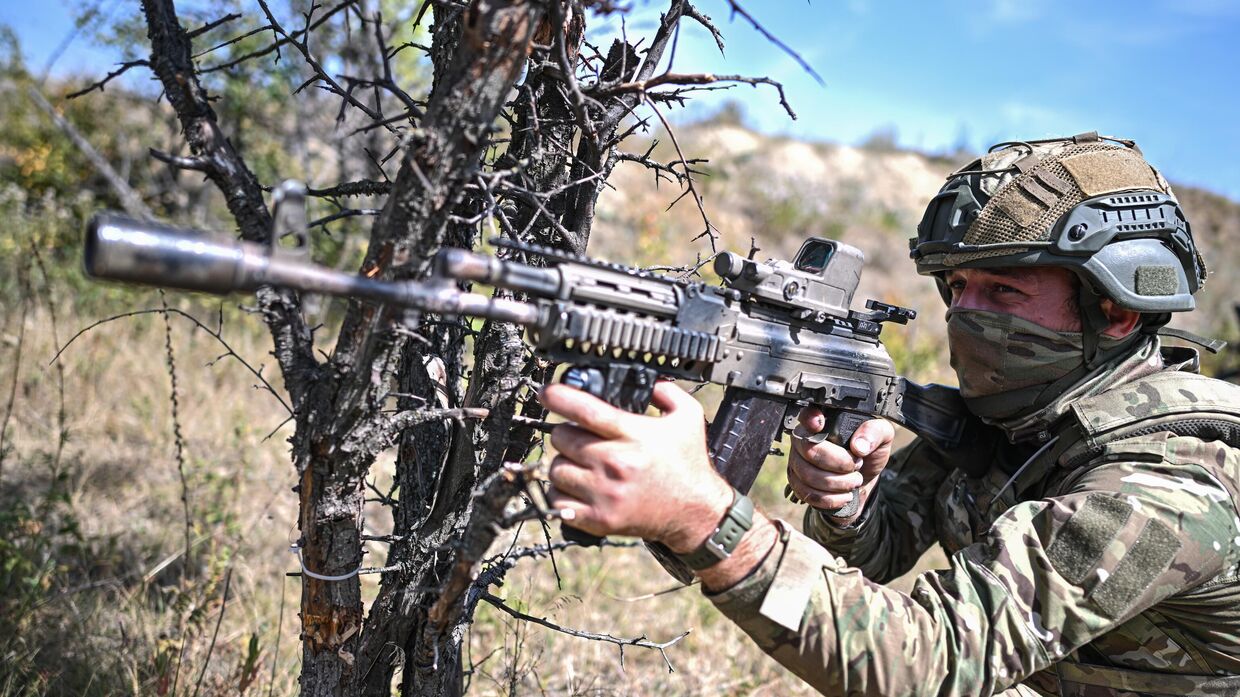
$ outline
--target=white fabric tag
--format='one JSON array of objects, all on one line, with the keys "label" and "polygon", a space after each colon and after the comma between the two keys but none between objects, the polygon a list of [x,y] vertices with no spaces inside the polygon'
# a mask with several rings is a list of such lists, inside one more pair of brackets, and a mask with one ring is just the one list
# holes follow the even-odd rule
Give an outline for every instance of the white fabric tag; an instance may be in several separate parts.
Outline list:
[{"label": "white fabric tag", "polygon": [[806,608],[810,601],[814,584],[822,575],[822,563],[812,541],[798,533],[792,532],[785,544],[780,562],[774,578],[767,591],[759,611],[762,616],[793,632],[799,631]]}]

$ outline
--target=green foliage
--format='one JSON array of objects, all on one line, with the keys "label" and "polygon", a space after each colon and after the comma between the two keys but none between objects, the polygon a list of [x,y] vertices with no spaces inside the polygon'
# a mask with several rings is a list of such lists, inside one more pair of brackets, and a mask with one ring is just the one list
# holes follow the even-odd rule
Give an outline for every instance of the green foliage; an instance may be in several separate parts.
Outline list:
[{"label": "green foliage", "polygon": [[0,585],[5,589],[0,598],[0,695],[44,694],[57,683],[56,660],[48,654],[54,650],[49,644],[41,611],[62,601],[72,590],[71,579],[74,569],[68,560],[81,558],[88,549],[68,492],[69,472],[51,470],[45,480],[26,487],[6,487],[0,505]]},{"label": "green foliage", "polygon": [[801,190],[794,186],[771,186],[768,181],[760,185],[756,184],[747,194],[747,207],[754,231],[763,240],[778,240],[790,237],[801,239],[812,236],[840,239],[847,227],[843,219],[827,210],[824,200],[813,192]]},{"label": "green foliage", "polygon": [[[54,191],[32,193],[13,183],[0,183],[0,220],[6,221],[0,227],[0,303],[14,305],[22,301],[24,291],[18,282],[24,272],[42,279],[41,289],[55,288],[58,295],[72,299],[76,307],[88,312],[107,306],[115,306],[118,300],[127,299],[133,304],[148,303],[154,292],[89,281],[81,272],[80,241],[85,222],[99,206],[98,199],[87,190],[72,196],[60,196]],[[36,266],[36,253],[43,264],[38,275],[30,271]]]},{"label": "green foliage", "polygon": [[868,152],[884,153],[898,152],[902,150],[898,142],[899,138],[897,129],[893,126],[888,125],[875,129],[860,143],[860,147]]},{"label": "green foliage", "polygon": [[[81,476],[78,462],[59,470],[50,455],[42,454],[9,467],[0,510],[0,583],[6,591],[0,597],[0,695],[7,697],[62,694],[111,695],[131,693],[162,695],[189,694],[202,664],[217,615],[223,610],[225,578],[233,557],[228,547],[211,543],[191,561],[177,555],[143,575],[132,558],[150,558],[155,550],[134,549],[135,538],[85,535],[74,497],[74,484]],[[215,658],[237,663],[223,684],[209,690],[205,694],[243,693],[255,683],[264,653],[258,633],[252,633],[242,653]]]}]

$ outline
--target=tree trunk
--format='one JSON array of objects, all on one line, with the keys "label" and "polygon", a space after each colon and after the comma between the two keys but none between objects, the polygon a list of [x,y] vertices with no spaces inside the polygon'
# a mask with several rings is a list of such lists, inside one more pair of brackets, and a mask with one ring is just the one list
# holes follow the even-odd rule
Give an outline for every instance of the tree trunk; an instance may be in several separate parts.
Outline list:
[{"label": "tree trunk", "polygon": [[[537,433],[527,426],[513,427],[514,413],[541,418],[537,402],[521,400],[523,386],[549,379],[553,367],[530,356],[515,325],[487,321],[475,338],[473,374],[462,394],[466,321],[422,316],[414,342],[401,311],[352,302],[330,358],[316,360],[311,335],[297,294],[264,287],[257,296],[293,406],[292,458],[296,468],[302,565],[302,694],[315,696],[388,695],[395,670],[403,664],[402,691],[407,695],[442,695],[460,692],[460,643],[479,594],[467,593],[472,571],[496,533],[504,504],[520,487],[500,475],[503,462],[526,459]],[[474,247],[475,223],[485,212],[498,218],[506,235],[580,254],[586,251],[597,199],[616,161],[617,127],[642,98],[633,91],[585,99],[571,84],[584,34],[584,15],[576,2],[522,0],[473,0],[466,9],[436,2],[431,54],[435,72],[430,97],[416,128],[405,133],[400,165],[384,207],[371,229],[362,274],[388,280],[424,279],[434,253],[444,245]],[[178,22],[172,0],[142,0],[152,46],[151,65],[177,115],[193,156],[189,168],[202,170],[223,194],[245,240],[267,241],[272,224],[259,183],[223,133],[194,69],[190,37]],[[400,495],[388,564],[400,568],[383,575],[379,596],[365,618],[358,575],[363,553],[361,538],[365,479],[378,453],[398,444],[396,477]],[[641,59],[634,47],[617,41],[599,67],[602,84],[650,79],[688,3],[673,0]],[[484,419],[454,423],[430,421],[401,430],[386,408],[394,391],[402,413],[428,407],[485,408]],[[511,140],[499,162],[486,163],[496,124],[533,47],[538,47],[511,107]],[[485,173],[508,169],[513,182],[492,201],[484,200]],[[361,63],[377,51],[368,34],[356,58]],[[377,86],[369,100],[370,112],[381,113]],[[484,486],[490,498],[473,497]]]}]

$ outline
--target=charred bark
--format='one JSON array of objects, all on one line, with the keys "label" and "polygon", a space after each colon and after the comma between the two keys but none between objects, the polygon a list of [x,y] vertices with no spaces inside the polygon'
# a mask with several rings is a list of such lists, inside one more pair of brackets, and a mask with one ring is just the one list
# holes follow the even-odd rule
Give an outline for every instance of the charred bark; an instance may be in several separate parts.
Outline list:
[{"label": "charred bark", "polygon": [[[538,435],[527,425],[514,426],[514,415],[542,418],[528,388],[550,379],[554,367],[531,355],[514,325],[487,321],[474,338],[473,373],[466,382],[464,348],[470,322],[439,317],[412,318],[392,309],[354,303],[348,308],[332,355],[320,363],[297,294],[265,288],[257,296],[294,409],[292,456],[298,479],[302,599],[302,693],[308,695],[389,695],[395,671],[403,665],[402,692],[409,696],[459,693],[461,640],[481,591],[476,582],[479,562],[500,530],[505,504],[524,484],[508,463],[525,461]],[[325,17],[277,40],[275,46],[294,46],[313,67],[330,95],[373,121],[366,150],[377,167],[373,152],[398,120],[415,126],[402,132],[398,173],[389,181],[350,182],[334,188],[338,194],[387,193],[387,198],[372,227],[361,274],[392,280],[423,279],[435,252],[445,245],[472,248],[484,223],[494,219],[505,236],[579,254],[586,252],[599,195],[616,163],[622,123],[642,102],[682,16],[714,28],[684,0],[673,0],[645,49],[616,40],[605,56],[583,57],[586,3],[570,0],[473,0],[466,5],[434,1],[433,82],[424,110],[392,85],[380,22],[374,20],[375,42],[353,45],[354,63],[387,74],[383,79],[341,78],[374,90],[364,99],[344,89],[311,58],[304,42]],[[190,35],[179,25],[173,0],[143,0],[152,50],[149,61],[180,121],[191,156],[166,162],[205,173],[223,194],[244,240],[267,241],[272,223],[260,185],[220,126],[193,64]],[[357,573],[364,553],[361,537],[365,479],[378,453],[397,444],[395,531],[379,596],[365,616]],[[423,408],[448,410],[480,420],[396,419],[384,409],[394,404],[405,415]],[[402,113],[385,115],[380,90],[386,83]],[[501,116],[512,126],[506,146],[495,136]],[[265,4],[260,2],[274,34],[283,32]],[[349,10],[366,21],[368,2]],[[605,1],[599,11],[617,11]]]}]

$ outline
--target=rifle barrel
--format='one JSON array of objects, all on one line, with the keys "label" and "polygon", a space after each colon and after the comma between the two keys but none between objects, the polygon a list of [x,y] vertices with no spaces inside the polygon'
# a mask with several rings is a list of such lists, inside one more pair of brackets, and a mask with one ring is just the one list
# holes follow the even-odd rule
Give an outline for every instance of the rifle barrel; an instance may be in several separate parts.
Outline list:
[{"label": "rifle barrel", "polygon": [[84,265],[87,274],[97,278],[211,293],[251,292],[264,285],[290,288],[303,292],[358,298],[442,314],[475,316],[527,325],[538,324],[542,311],[536,305],[460,292],[448,282],[385,281],[336,271],[260,245],[105,213],[93,217],[86,231]]},{"label": "rifle barrel", "polygon": [[444,248],[438,252],[435,261],[436,274],[458,280],[479,282],[544,298],[556,298],[561,296],[562,277],[558,269],[540,268],[473,253],[460,248]]}]

